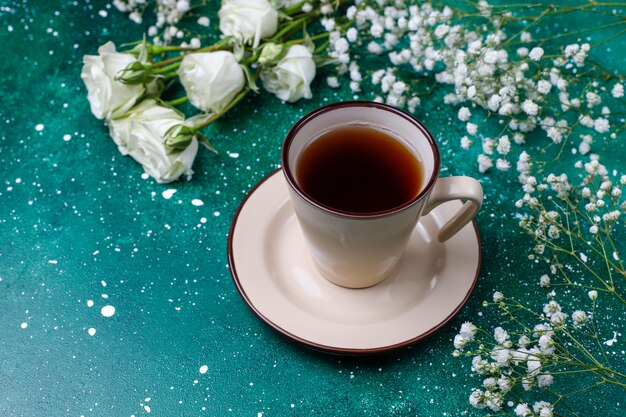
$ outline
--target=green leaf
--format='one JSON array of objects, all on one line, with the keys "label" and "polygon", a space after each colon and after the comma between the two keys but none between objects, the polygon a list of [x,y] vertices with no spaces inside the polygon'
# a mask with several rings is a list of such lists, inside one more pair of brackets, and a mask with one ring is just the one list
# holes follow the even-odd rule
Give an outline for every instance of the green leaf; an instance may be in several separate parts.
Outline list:
[{"label": "green leaf", "polygon": [[337,59],[327,56],[326,56],[317,55],[313,57],[313,60],[318,68],[319,67],[330,65],[337,65],[338,63]]},{"label": "green leaf", "polygon": [[255,78],[252,74],[249,68],[245,65],[241,65],[242,70],[243,69],[247,84],[250,89],[256,93],[259,93],[259,87],[256,85]]},{"label": "green leaf", "polygon": [[212,145],[208,139],[203,133],[199,132],[197,132],[195,136],[199,143],[206,147],[207,149],[216,154],[218,154],[219,153],[217,149]]}]

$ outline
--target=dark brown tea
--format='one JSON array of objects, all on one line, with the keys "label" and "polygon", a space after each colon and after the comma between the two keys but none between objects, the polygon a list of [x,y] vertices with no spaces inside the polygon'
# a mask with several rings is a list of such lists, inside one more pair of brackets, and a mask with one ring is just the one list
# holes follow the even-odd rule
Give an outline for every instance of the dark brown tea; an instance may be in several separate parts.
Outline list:
[{"label": "dark brown tea", "polygon": [[406,146],[397,139],[379,130],[370,127],[353,125],[334,129],[316,139],[303,150],[297,162],[296,181],[307,195],[317,202],[325,206],[342,211],[362,214],[378,212],[396,208],[411,200],[419,193],[423,178],[423,171],[420,161]]}]

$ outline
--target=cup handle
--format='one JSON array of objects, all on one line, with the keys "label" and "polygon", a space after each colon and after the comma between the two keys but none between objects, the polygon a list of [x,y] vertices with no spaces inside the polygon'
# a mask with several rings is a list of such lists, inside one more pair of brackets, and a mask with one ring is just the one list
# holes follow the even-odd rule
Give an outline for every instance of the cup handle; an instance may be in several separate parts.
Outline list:
[{"label": "cup handle", "polygon": [[460,199],[466,200],[463,206],[440,230],[438,234],[438,238],[439,242],[444,242],[450,238],[463,228],[468,222],[472,220],[482,205],[483,197],[483,192],[482,187],[476,179],[464,176],[453,176],[438,179],[422,214],[426,215],[433,209],[443,203],[451,200]]}]

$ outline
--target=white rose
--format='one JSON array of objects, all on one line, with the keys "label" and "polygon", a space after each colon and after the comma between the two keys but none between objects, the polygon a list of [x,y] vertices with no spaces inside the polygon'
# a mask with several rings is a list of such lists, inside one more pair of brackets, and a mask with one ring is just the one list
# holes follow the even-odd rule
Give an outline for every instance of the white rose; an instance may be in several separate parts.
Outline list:
[{"label": "white rose", "polygon": [[245,76],[243,70],[232,53],[227,51],[217,51],[208,53],[197,53],[186,55],[178,70],[181,83],[185,89],[190,102],[193,106],[205,112],[218,112],[228,105],[237,94],[245,86]]},{"label": "white rose", "polygon": [[98,56],[87,55],[83,56],[83,67],[81,73],[81,77],[88,91],[88,98],[92,112],[97,119],[107,119],[123,115],[127,110],[134,106],[147,89],[144,85],[128,85],[114,79],[117,74],[131,63],[138,60],[130,54],[116,52],[115,45],[110,41],[98,48]]},{"label": "white rose", "polygon": [[296,101],[303,97],[309,99],[312,97],[310,85],[316,74],[316,67],[310,51],[305,47],[301,45],[293,45],[289,49],[286,55],[273,67],[264,70],[261,74],[264,88],[275,95],[282,100],[292,102]]},{"label": "white rose", "polygon": [[198,143],[195,137],[191,140],[189,145],[184,149],[175,151],[168,154],[165,144],[165,133],[174,126],[184,124],[184,117],[173,109],[159,105],[155,100],[149,99],[143,101],[129,112],[124,117],[110,120],[109,127],[111,136],[118,146],[123,154],[127,154],[141,164],[146,172],[160,183],[166,183],[174,181],[184,174],[189,178],[193,173],[191,168],[198,149]]},{"label": "white rose", "polygon": [[108,120],[107,124],[109,128],[109,133],[114,142],[118,145],[119,152],[126,156],[129,152],[129,142],[131,134],[131,124],[136,121],[147,122],[158,121],[164,119],[172,118],[172,109],[167,107],[157,105],[154,99],[148,99],[141,102],[120,117]]},{"label": "white rose", "polygon": [[278,23],[278,13],[267,0],[224,0],[218,14],[220,21],[220,30],[225,35],[230,35],[256,48],[259,44],[261,39],[271,36],[276,32]]}]

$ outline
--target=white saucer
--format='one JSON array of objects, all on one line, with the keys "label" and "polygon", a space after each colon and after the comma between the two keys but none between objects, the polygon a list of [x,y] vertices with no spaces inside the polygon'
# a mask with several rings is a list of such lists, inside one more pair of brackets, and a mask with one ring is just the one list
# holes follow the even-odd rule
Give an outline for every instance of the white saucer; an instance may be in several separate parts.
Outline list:
[{"label": "white saucer", "polygon": [[283,172],[279,169],[266,177],[249,193],[240,206],[231,226],[228,249],[230,270],[237,288],[246,303],[261,320],[283,335],[312,348],[339,353],[364,354],[381,352],[407,345],[423,338],[437,330],[455,316],[467,300],[476,283],[481,263],[481,243],[475,223],[469,224],[446,243],[439,243],[436,237],[438,229],[461,207],[461,202],[453,201],[440,206],[421,219],[412,236],[406,251],[395,274],[376,286],[364,289],[347,289],[329,282],[317,272],[308,256],[298,222],[292,209]]}]

